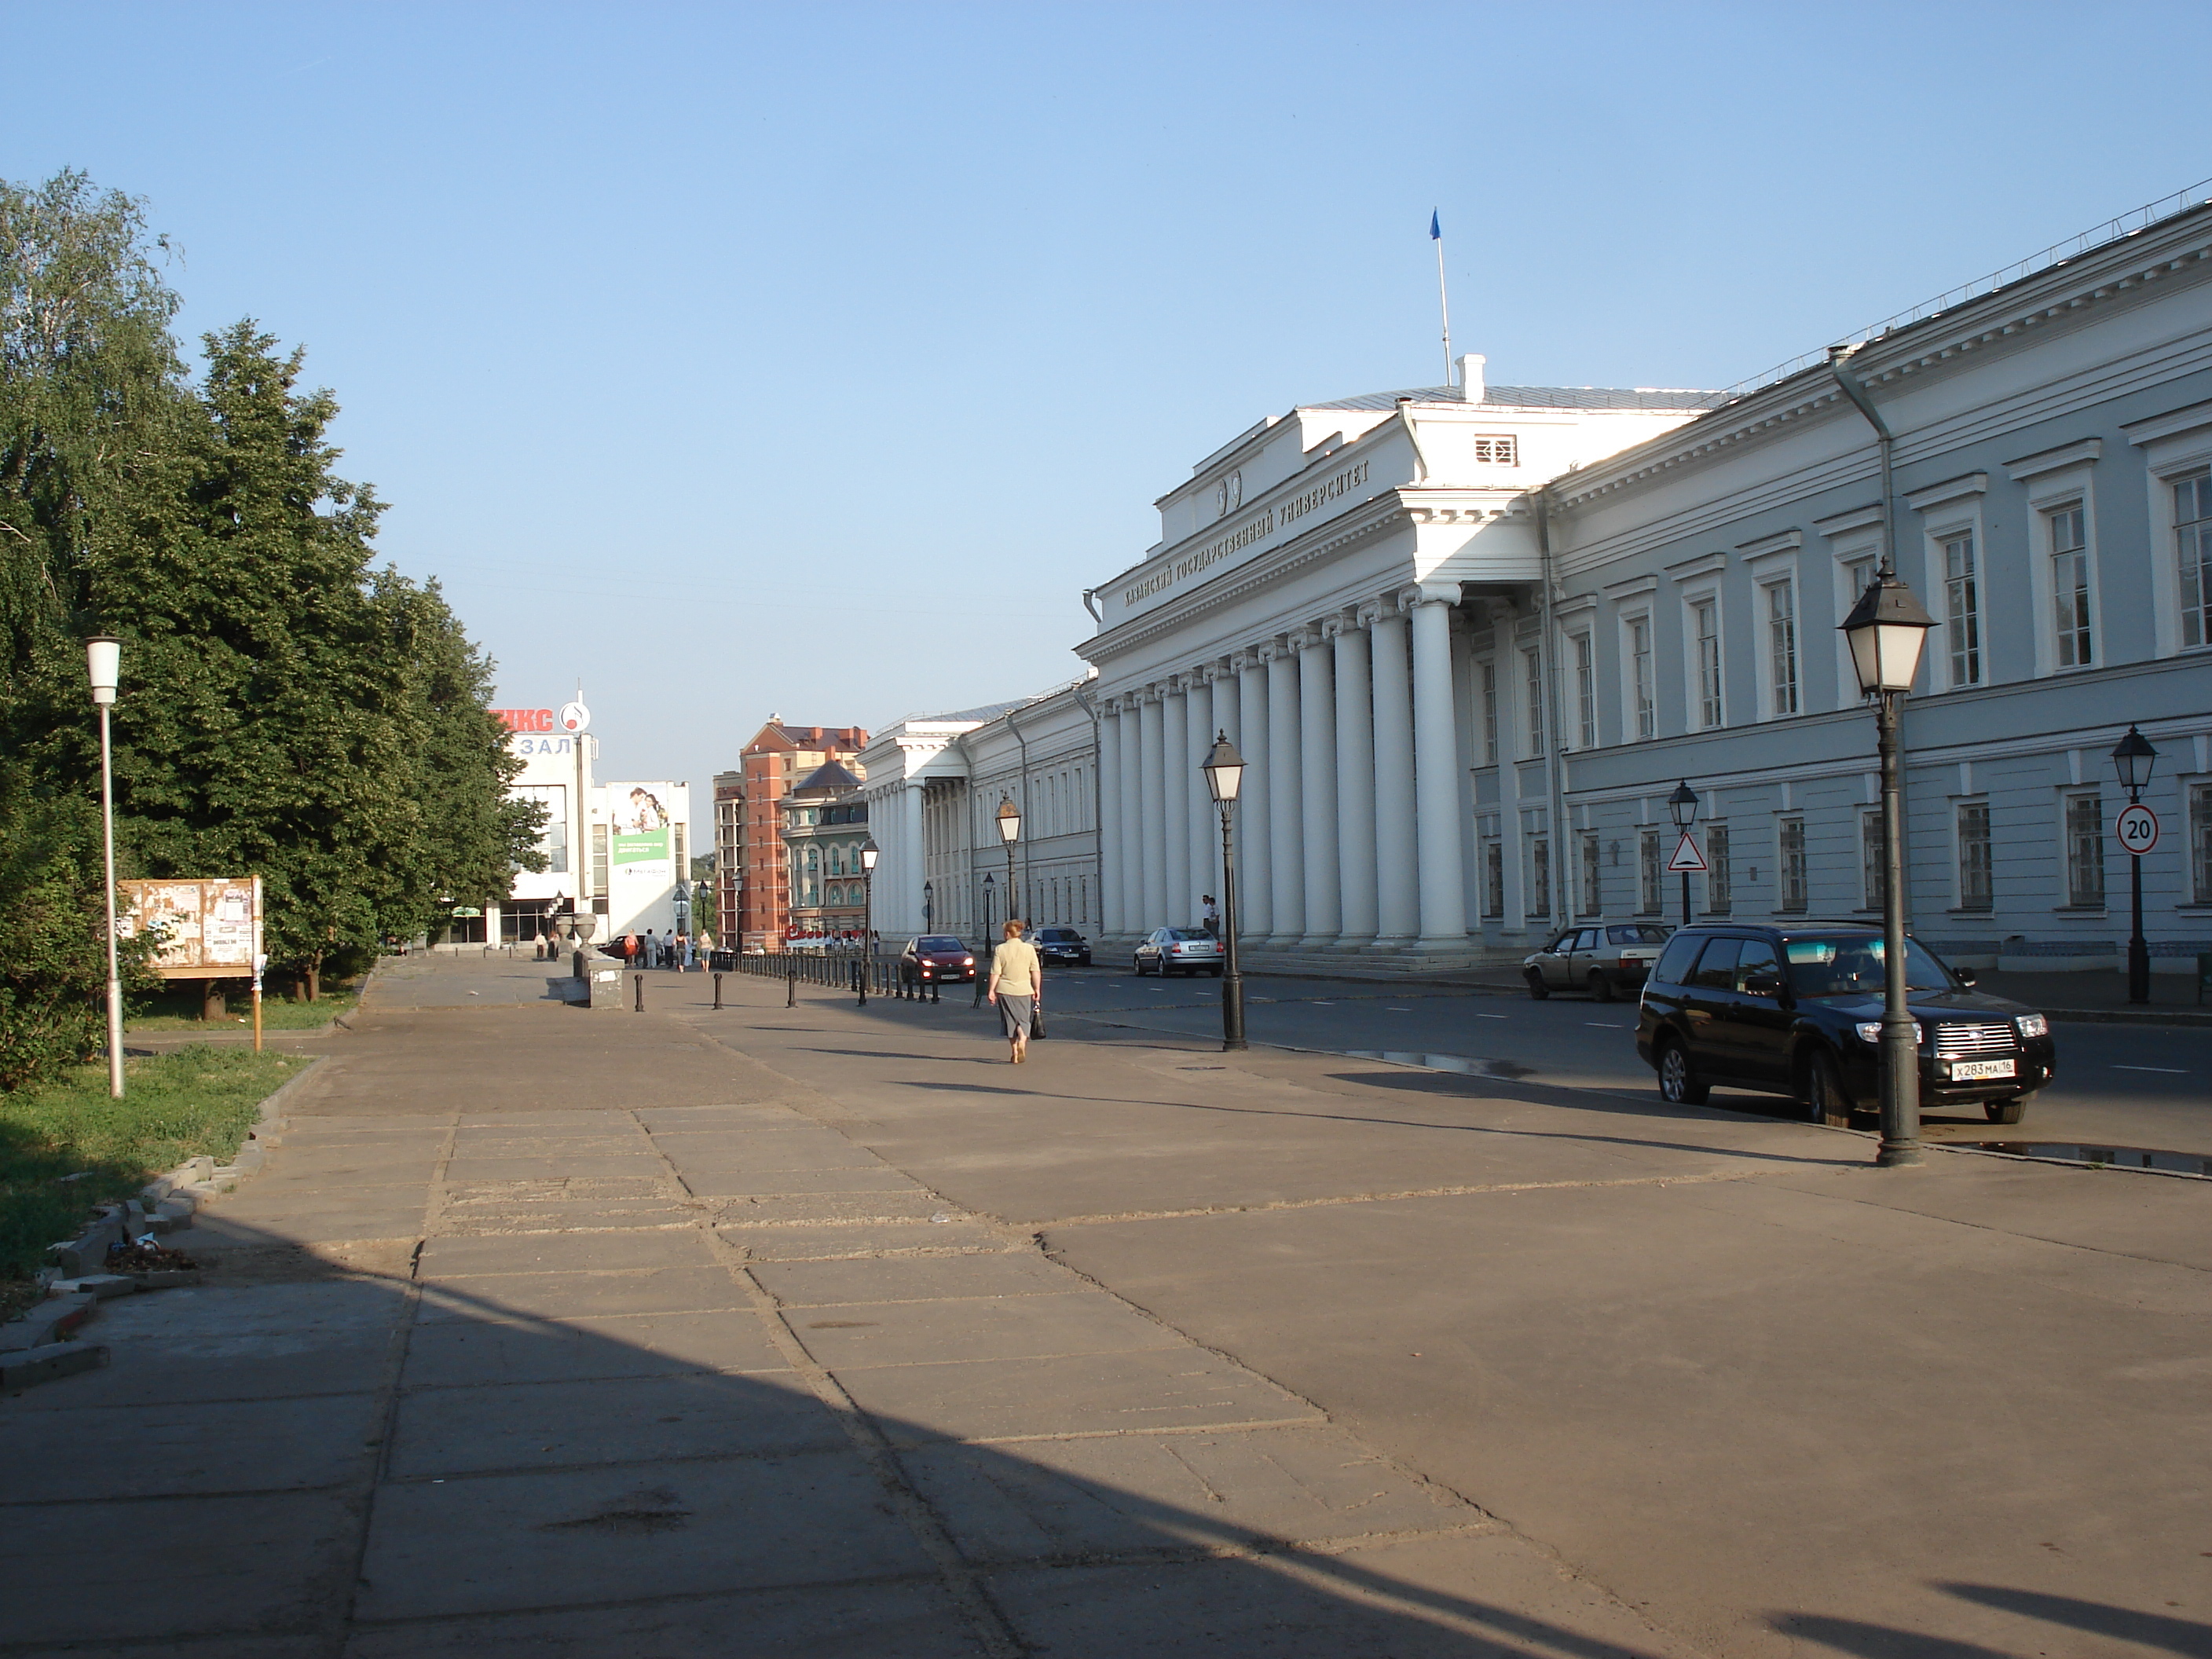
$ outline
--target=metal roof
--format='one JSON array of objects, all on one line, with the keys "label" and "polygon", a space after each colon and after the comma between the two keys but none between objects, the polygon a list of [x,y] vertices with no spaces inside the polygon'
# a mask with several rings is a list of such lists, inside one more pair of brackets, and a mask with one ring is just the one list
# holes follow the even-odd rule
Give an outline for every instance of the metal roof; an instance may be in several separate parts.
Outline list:
[{"label": "metal roof", "polygon": [[861,780],[839,762],[832,760],[817,768],[791,792],[795,794],[820,791],[841,792],[861,787]]},{"label": "metal roof", "polygon": [[[1484,410],[1537,410],[1668,411],[1709,410],[1728,401],[1728,392],[1681,389],[1562,387],[1492,385],[1486,387],[1482,401],[1469,407]],[[1360,395],[1328,402],[1299,405],[1311,410],[1390,410],[1401,398],[1426,403],[1461,403],[1461,389],[1455,386],[1427,386]]]}]

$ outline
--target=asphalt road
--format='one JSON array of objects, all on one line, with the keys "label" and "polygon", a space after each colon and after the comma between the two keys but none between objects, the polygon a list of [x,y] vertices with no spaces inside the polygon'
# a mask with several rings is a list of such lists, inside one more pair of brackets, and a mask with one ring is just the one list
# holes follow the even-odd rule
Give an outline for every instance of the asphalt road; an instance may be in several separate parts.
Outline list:
[{"label": "asphalt road", "polygon": [[[1653,1076],[1634,1052],[1635,1006],[1558,994],[1540,1003],[1522,995],[1248,975],[1247,1033],[1254,1042],[1399,1060],[1644,1098],[1656,1098]],[[2212,1029],[2067,1023],[2057,1025],[2059,1080],[2033,1100],[2022,1124],[2000,1127],[1978,1115],[1929,1114],[1923,1127],[1928,1139],[2077,1144],[2160,1150],[2212,1157]],[[1219,983],[1209,978],[1164,980],[1101,968],[1054,970],[1048,980],[1048,1008],[1143,1029],[1203,1036],[1219,1030]],[[1711,1103],[1759,1114],[1791,1115],[1790,1104],[1776,1097],[1716,1088]],[[946,988],[947,997],[966,999],[969,987]]]}]

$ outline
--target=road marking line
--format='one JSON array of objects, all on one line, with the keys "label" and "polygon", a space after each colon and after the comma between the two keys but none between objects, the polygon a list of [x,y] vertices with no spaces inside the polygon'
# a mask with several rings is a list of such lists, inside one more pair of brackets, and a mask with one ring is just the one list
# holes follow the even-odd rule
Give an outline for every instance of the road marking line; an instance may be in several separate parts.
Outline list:
[{"label": "road marking line", "polygon": [[2114,1064],[2109,1068],[2139,1072],[2155,1073],[2165,1074],[2183,1075],[2188,1074],[2185,1069],[2118,1064]]},{"label": "road marking line", "polygon": [[1615,1023],[1598,1022],[1583,1022],[1586,1026],[1599,1029],[1628,1029],[1624,1025]]},{"label": "road marking line", "polygon": [[1503,1015],[1477,1012],[1474,1017],[1492,1019],[1505,1019],[1510,1018]]}]

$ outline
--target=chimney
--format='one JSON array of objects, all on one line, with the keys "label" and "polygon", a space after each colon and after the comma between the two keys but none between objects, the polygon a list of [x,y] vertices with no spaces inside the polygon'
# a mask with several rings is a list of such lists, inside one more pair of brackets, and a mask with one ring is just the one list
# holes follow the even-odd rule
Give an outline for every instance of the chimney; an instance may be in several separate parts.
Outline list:
[{"label": "chimney", "polygon": [[1469,404],[1479,404],[1485,400],[1486,391],[1484,374],[1485,356],[1479,354],[1467,354],[1459,358],[1462,398]]}]

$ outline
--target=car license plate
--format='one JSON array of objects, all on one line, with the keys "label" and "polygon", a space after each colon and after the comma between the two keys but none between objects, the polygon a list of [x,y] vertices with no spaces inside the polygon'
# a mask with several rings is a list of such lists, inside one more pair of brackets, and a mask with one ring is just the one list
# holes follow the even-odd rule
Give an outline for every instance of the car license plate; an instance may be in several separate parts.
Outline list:
[{"label": "car license plate", "polygon": [[1951,1066],[1951,1077],[1954,1081],[1962,1081],[1994,1079],[2008,1079],[2015,1076],[2015,1061],[2010,1059],[1982,1060],[1953,1061]]}]

